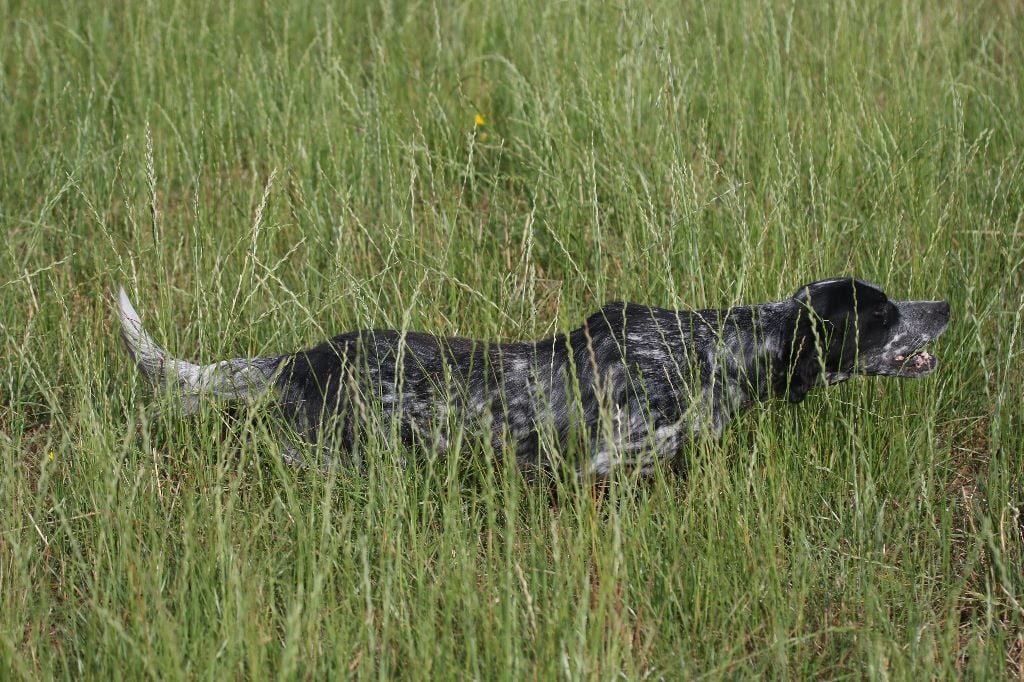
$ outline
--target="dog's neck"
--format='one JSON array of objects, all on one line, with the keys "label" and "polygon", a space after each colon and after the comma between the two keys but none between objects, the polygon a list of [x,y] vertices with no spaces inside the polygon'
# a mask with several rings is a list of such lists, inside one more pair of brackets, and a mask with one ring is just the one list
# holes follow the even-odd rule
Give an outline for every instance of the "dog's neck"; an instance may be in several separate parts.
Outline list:
[{"label": "dog's neck", "polygon": [[[734,308],[723,312],[718,332],[721,339],[718,349],[719,369],[732,375],[733,380],[729,384],[736,387],[737,394],[727,397],[733,410],[754,402],[787,396],[793,377],[793,366],[798,355],[808,349],[802,349],[801,344],[814,343],[813,338],[801,337],[798,332],[802,307],[795,299]],[[729,323],[734,319],[738,324]]]}]

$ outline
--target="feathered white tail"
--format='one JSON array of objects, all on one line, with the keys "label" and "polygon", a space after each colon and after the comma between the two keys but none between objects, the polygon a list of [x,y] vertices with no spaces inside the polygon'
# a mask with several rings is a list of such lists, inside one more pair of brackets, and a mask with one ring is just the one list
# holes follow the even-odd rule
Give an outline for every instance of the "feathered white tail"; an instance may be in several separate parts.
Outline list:
[{"label": "feathered white tail", "polygon": [[281,361],[280,357],[234,358],[202,366],[172,357],[152,339],[142,326],[141,318],[129,299],[123,287],[119,290],[119,313],[122,329],[122,337],[140,369],[153,384],[171,391],[186,414],[196,412],[200,397],[205,396],[221,400],[241,400],[252,399],[266,392],[271,387],[275,373]]}]

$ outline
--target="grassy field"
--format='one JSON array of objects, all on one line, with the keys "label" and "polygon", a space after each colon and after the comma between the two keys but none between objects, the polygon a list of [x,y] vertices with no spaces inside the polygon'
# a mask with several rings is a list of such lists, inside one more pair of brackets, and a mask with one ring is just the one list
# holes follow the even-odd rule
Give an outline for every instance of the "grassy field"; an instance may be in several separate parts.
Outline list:
[{"label": "grassy field", "polygon": [[[1024,328],[1024,9],[1015,1],[667,2],[598,4],[513,0],[469,4],[162,0],[110,2],[0,0],[0,642],[0,676],[24,678],[526,678],[867,677],[909,679],[1024,676],[1024,459]],[[372,449],[367,475],[343,466],[326,475],[284,467],[267,424],[248,412],[233,420],[211,407],[194,419],[159,416],[115,333],[111,289],[127,285],[154,336],[171,350],[196,360],[291,351],[351,327],[387,326],[500,339],[537,337],[573,327],[606,300],[625,299],[668,307],[714,307],[786,297],[805,281],[853,273],[906,298],[948,298],[954,311],[950,329],[934,350],[945,364],[921,382],[862,379],[815,393],[799,409],[779,401],[754,407],[716,442],[697,442],[682,455],[686,476],[664,472],[646,485],[624,476],[606,489],[556,495],[472,454],[401,472],[387,446]]]}]

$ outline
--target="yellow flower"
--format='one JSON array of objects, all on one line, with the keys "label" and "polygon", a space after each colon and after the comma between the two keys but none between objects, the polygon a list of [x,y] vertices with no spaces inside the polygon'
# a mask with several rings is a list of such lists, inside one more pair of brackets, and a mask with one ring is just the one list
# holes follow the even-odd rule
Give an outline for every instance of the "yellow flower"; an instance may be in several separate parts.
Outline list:
[{"label": "yellow flower", "polygon": [[474,118],[474,122],[477,127],[484,126],[486,122],[485,117],[481,114],[477,113]]},{"label": "yellow flower", "polygon": [[55,459],[55,455],[54,451],[51,450],[48,454],[48,460],[50,461],[54,461]]}]

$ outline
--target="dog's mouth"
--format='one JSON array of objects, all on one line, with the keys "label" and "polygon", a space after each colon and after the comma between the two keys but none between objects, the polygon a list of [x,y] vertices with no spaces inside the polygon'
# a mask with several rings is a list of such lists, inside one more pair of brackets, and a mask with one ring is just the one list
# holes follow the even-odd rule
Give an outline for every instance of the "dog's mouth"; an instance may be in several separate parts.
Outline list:
[{"label": "dog's mouth", "polygon": [[895,374],[900,377],[915,378],[927,375],[932,372],[938,367],[939,363],[938,359],[929,353],[927,349],[922,348],[908,355],[896,355],[891,361],[895,366],[896,370]]}]

